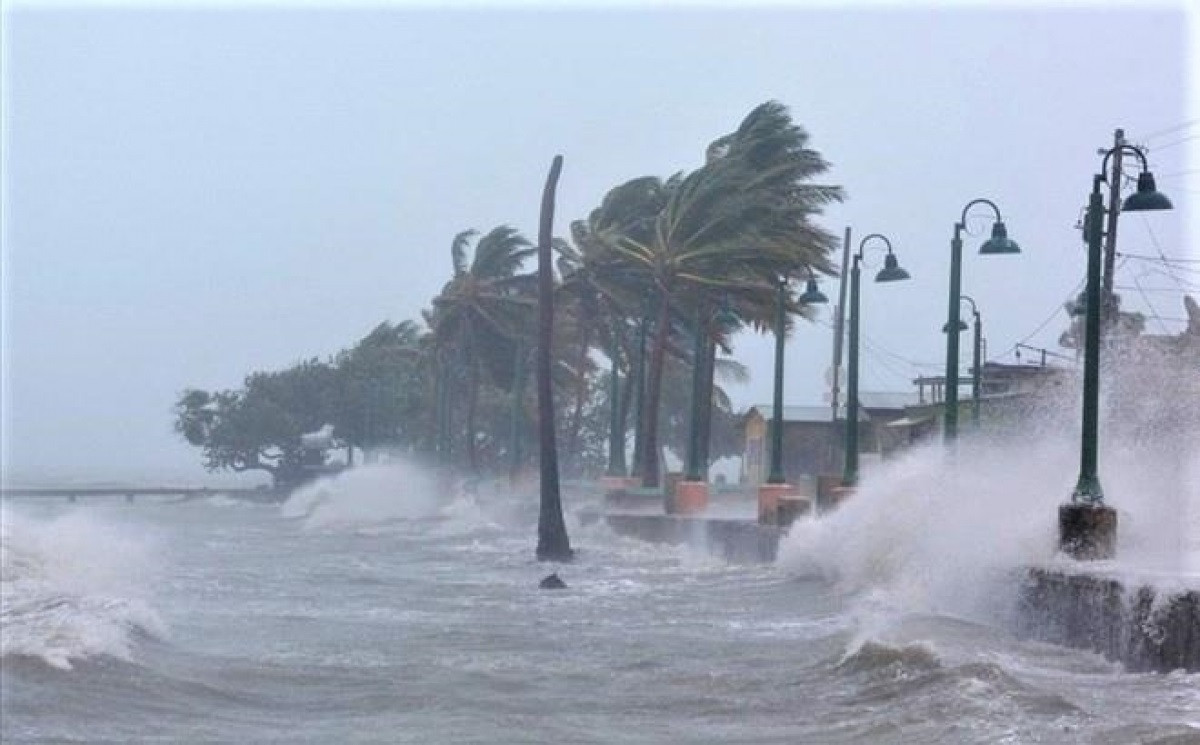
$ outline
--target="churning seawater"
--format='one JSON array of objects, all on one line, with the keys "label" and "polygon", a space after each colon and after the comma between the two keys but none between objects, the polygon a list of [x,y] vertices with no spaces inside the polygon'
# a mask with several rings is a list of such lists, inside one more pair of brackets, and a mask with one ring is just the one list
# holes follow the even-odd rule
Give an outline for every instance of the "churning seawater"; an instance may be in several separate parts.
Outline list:
[{"label": "churning seawater", "polygon": [[[910,551],[869,549],[874,520],[846,509],[844,541],[815,523],[799,527],[778,566],[731,566],[689,549],[650,545],[614,535],[600,522],[581,523],[580,515],[599,506],[568,498],[569,524],[579,560],[558,570],[570,589],[539,592],[537,582],[553,568],[534,562],[535,500],[489,492],[443,500],[415,468],[364,468],[296,495],[283,508],[224,499],[68,502],[12,499],[3,505],[3,742],[350,743],[1173,743],[1200,742],[1200,676],[1128,673],[1093,654],[1014,639],[1006,630],[1001,609],[968,614],[937,598],[951,591],[937,582],[897,583],[897,569],[934,573]],[[973,581],[979,596],[1003,597],[1003,579],[985,572]],[[842,578],[822,564],[845,563]]]}]

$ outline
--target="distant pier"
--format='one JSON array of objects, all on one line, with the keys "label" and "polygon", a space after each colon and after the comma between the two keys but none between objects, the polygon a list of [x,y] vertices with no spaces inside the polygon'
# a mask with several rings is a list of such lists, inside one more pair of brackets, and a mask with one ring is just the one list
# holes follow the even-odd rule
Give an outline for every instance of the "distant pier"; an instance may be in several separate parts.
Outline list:
[{"label": "distant pier", "polygon": [[73,502],[81,498],[122,498],[132,502],[138,497],[176,497],[182,501],[220,496],[254,502],[270,503],[282,501],[286,494],[278,490],[267,488],[223,488],[162,486],[158,487],[48,487],[0,488],[0,499],[25,498],[66,499]]}]

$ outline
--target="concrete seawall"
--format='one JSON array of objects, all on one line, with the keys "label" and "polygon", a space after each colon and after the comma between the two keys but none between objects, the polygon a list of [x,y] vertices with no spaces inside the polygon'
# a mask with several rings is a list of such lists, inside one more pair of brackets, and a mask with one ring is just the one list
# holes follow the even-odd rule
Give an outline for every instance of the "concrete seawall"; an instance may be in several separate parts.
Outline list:
[{"label": "concrete seawall", "polygon": [[[1023,569],[1015,614],[1015,632],[1022,637],[1076,648],[1093,650],[1133,671],[1200,670],[1200,590],[1181,584],[1177,576],[1134,579],[1121,577],[1084,564],[1078,566]],[[734,563],[773,563],[785,529],[761,525],[752,520],[618,513],[603,515],[608,526],[618,534],[651,542],[689,546]]]},{"label": "concrete seawall", "polygon": [[1101,573],[1069,569],[1032,568],[1025,576],[1018,603],[1017,632],[1024,637],[1098,652],[1134,671],[1169,671],[1177,669],[1200,672],[1200,591],[1185,588],[1165,589],[1171,578],[1160,581],[1129,580]]},{"label": "concrete seawall", "polygon": [[605,519],[609,527],[618,534],[647,541],[677,545],[689,545],[734,563],[769,563],[774,561],[783,529],[760,525],[749,519],[723,519],[677,516],[625,514],[607,514]]}]

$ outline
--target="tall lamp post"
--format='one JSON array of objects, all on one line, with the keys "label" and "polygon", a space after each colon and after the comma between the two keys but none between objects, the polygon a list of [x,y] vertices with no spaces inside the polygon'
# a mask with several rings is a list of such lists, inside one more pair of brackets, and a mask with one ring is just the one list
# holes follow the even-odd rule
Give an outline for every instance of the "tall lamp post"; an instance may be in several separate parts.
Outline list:
[{"label": "tall lamp post", "polygon": [[875,282],[888,282],[910,279],[909,273],[899,266],[889,239],[878,233],[865,236],[860,243],[858,251],[853,257],[850,279],[848,369],[844,467],[842,483],[846,488],[856,486],[858,479],[858,421],[859,399],[858,391],[859,375],[860,280],[860,264],[863,259],[865,246],[871,239],[879,239],[887,246],[887,252],[884,267],[876,275]]},{"label": "tall lamp post", "polygon": [[[954,232],[951,244],[951,261],[947,329],[958,329],[961,322],[960,313],[962,247],[961,233],[965,230],[968,212],[975,205],[984,204],[990,207],[996,215],[991,236],[980,248],[980,255],[1016,254],[1020,252],[1018,245],[1009,238],[998,208],[991,200],[980,198],[969,201],[962,211],[960,219],[954,226]],[[947,333],[947,350],[945,372],[945,403],[943,435],[946,443],[952,446],[957,437],[958,409],[959,333]]]},{"label": "tall lamp post", "polygon": [[[973,363],[972,386],[972,427],[977,431],[980,427],[981,373],[982,329],[981,315],[973,298],[967,295],[960,295],[961,300],[966,301],[971,305],[974,320],[973,327]],[[959,333],[968,329],[966,322],[960,321],[958,327]],[[944,325],[942,329],[943,333],[948,333],[949,325]]]},{"label": "tall lamp post", "polygon": [[[774,378],[769,469],[767,480],[759,489],[758,509],[760,522],[777,525],[779,497],[786,494],[789,488],[786,482],[783,465],[783,383],[788,279],[782,276],[777,282],[776,295]],[[805,291],[796,300],[802,304],[820,304],[828,302],[827,297],[819,290],[815,277],[810,275]]]},{"label": "tall lamp post", "polygon": [[777,285],[776,312],[774,333],[775,337],[771,440],[767,484],[784,484],[785,480],[782,463],[783,418],[783,390],[784,352],[786,321],[786,280],[781,278]]},{"label": "tall lamp post", "polygon": [[[786,306],[787,280],[781,278],[777,285],[777,300],[776,304],[773,407],[769,474],[766,484],[786,484],[782,455],[783,431],[783,393],[784,347],[786,324]],[[828,302],[827,297],[819,290],[815,278],[810,278],[807,283],[805,292],[796,299],[802,304],[822,304]]]},{"label": "tall lamp post", "polygon": [[1085,337],[1080,474],[1069,503],[1059,507],[1060,545],[1063,551],[1079,559],[1111,558],[1115,553],[1117,517],[1113,509],[1103,504],[1103,492],[1098,475],[1098,417],[1101,308],[1101,279],[1104,206],[1101,191],[1110,156],[1124,152],[1137,155],[1142,167],[1135,192],[1123,202],[1123,211],[1148,211],[1172,209],[1171,201],[1158,191],[1143,151],[1134,146],[1122,144],[1105,152],[1100,173],[1095,175],[1088,205],[1085,232],[1088,248],[1087,273],[1085,296]]}]

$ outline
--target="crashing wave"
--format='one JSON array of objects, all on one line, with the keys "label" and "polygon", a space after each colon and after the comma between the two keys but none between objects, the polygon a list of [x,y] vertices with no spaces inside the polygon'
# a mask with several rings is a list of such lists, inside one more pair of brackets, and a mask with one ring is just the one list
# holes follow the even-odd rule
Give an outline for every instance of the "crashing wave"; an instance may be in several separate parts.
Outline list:
[{"label": "crashing wave", "polygon": [[4,659],[35,658],[60,669],[71,669],[72,663],[103,655],[129,661],[139,636],[162,637],[166,631],[163,621],[145,597],[148,587],[149,548],[145,542],[133,539],[85,514],[75,513],[49,521],[31,520],[8,508],[0,532],[0,651]]}]

